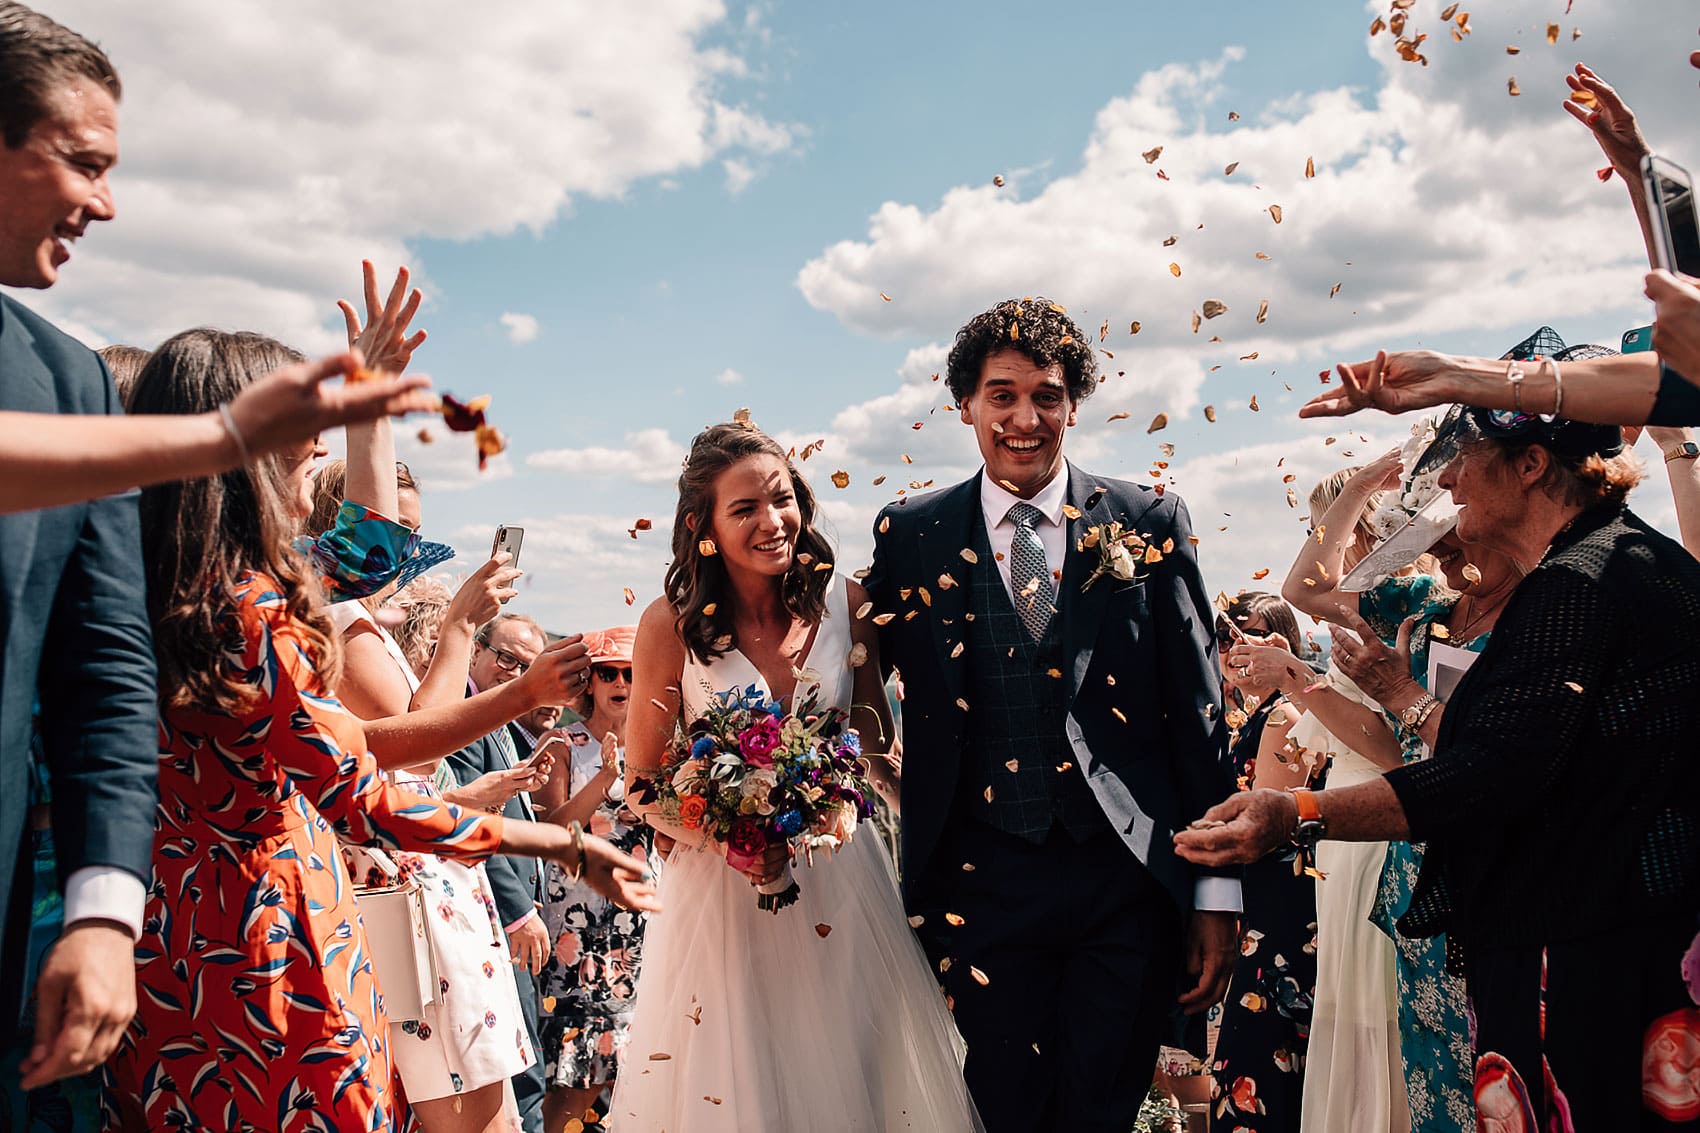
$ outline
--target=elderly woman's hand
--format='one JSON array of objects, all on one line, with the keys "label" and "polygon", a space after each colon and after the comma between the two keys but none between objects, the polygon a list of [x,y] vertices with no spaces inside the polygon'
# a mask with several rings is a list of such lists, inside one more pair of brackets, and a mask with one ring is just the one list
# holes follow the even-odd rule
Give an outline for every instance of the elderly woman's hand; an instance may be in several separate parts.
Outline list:
[{"label": "elderly woman's hand", "polygon": [[1662,361],[1690,381],[1700,385],[1700,280],[1656,269],[1645,278],[1645,294],[1657,305],[1653,329],[1653,347]]},{"label": "elderly woman's hand", "polygon": [[1329,623],[1332,640],[1331,659],[1334,665],[1366,694],[1385,707],[1395,704],[1402,706],[1415,682],[1411,675],[1411,638],[1415,623],[1414,618],[1406,620],[1399,628],[1395,646],[1389,650],[1359,615],[1344,606],[1339,609],[1339,622]]},{"label": "elderly woman's hand", "polygon": [[1624,180],[1633,193],[1640,193],[1640,160],[1650,151],[1637,123],[1635,115],[1612,86],[1601,79],[1585,65],[1578,63],[1566,81],[1572,91],[1586,91],[1594,96],[1594,106],[1590,108],[1568,98],[1564,103],[1565,110],[1590,129],[1612,167]]},{"label": "elderly woman's hand", "polygon": [[1431,351],[1406,351],[1389,354],[1383,350],[1370,361],[1337,365],[1341,385],[1317,396],[1299,409],[1300,417],[1344,416],[1366,408],[1376,408],[1393,414],[1450,403],[1457,400],[1455,385],[1456,369],[1450,356]]},{"label": "elderly woman's hand", "polygon": [[1250,863],[1260,860],[1273,850],[1291,839],[1297,825],[1297,808],[1290,792],[1271,789],[1261,789],[1248,792],[1238,792],[1206,812],[1200,820],[1174,836],[1175,850],[1180,857],[1195,864],[1209,866]]}]

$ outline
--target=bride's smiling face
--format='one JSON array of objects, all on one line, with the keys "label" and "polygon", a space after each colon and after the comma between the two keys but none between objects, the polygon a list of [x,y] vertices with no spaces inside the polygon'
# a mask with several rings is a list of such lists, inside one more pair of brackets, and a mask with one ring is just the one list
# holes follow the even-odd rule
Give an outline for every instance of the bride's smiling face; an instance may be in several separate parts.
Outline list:
[{"label": "bride's smiling face", "polygon": [[759,574],[780,576],[790,569],[796,554],[796,540],[803,521],[786,462],[777,456],[760,454],[743,458],[720,473],[715,482],[711,537],[728,570],[744,570]]}]

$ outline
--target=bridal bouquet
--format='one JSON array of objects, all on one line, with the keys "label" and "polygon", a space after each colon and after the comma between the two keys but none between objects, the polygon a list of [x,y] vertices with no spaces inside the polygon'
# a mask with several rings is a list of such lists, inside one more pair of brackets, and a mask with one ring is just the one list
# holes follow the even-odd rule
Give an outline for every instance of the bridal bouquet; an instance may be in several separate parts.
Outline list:
[{"label": "bridal bouquet", "polygon": [[[859,764],[860,741],[855,731],[845,727],[846,713],[835,707],[821,707],[812,692],[791,715],[753,685],[716,694],[705,712],[676,735],[655,778],[634,778],[633,789],[639,803],[657,803],[665,816],[692,830],[703,830],[724,845],[728,864],[742,871],[760,860],[771,846],[789,843],[807,852],[835,850],[848,843],[859,821],[872,817],[874,793]],[[779,879],[758,888],[758,906],[773,913],[796,902],[801,891],[788,864]]]}]

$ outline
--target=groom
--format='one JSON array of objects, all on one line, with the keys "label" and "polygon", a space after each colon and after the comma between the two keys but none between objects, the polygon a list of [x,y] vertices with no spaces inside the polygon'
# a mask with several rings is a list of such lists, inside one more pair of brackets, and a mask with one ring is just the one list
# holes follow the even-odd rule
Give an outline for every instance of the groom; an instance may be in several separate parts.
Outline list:
[{"label": "groom", "polygon": [[[865,582],[875,617],[885,614],[881,656],[903,679],[902,865],[905,902],[968,1042],[966,1078],[988,1130],[1128,1133],[1151,1083],[1157,1048],[1176,1000],[1193,1013],[1220,999],[1230,973],[1240,907],[1237,874],[1204,876],[1173,854],[1170,836],[1234,791],[1226,756],[1212,607],[1199,574],[1186,507],[1172,493],[1086,473],[1063,459],[1063,433],[1097,382],[1090,340],[1056,305],[1036,298],[1003,302],[962,327],[948,359],[948,384],[964,422],[974,427],[985,468],[968,482],[887,506],[876,523],[874,560]],[[1112,522],[1144,540],[1104,574]]]}]

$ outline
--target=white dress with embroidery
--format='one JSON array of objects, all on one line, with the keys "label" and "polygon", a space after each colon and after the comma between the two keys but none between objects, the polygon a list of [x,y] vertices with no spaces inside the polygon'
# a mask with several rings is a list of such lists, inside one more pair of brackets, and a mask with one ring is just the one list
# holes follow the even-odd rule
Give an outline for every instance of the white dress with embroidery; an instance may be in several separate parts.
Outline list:
[{"label": "white dress with embroidery", "polygon": [[[450,1097],[501,1082],[511,1091],[510,1079],[535,1062],[520,1006],[507,939],[495,911],[493,897],[484,867],[424,854],[393,852],[386,856],[425,890],[425,909],[433,924],[432,957],[440,988],[437,1002],[423,1008],[424,1019],[390,1020],[390,1050],[408,1099],[415,1102]],[[414,691],[419,682],[394,639],[356,601],[333,604],[328,611],[339,632],[362,620],[376,630]],[[394,783],[435,797],[458,786],[446,763],[439,763],[436,776],[428,778],[403,770],[385,772]],[[343,844],[356,883],[385,885],[385,863],[364,848]]]},{"label": "white dress with embroidery", "polygon": [[[658,884],[664,911],[649,920],[631,1035],[610,1110],[611,1125],[624,1133],[790,1133],[810,1129],[953,1133],[980,1128],[960,1072],[965,1050],[935,978],[905,918],[892,865],[875,831],[867,826],[834,857],[794,867],[801,899],[778,913],[762,911],[749,881],[712,851],[676,847]],[[852,700],[851,637],[845,585],[840,580],[830,592],[827,611],[803,667],[821,674],[821,702],[848,709]],[[756,667],[736,650],[705,666],[689,656],[681,680],[686,716],[702,714],[710,697],[731,687],[767,686]]]}]

